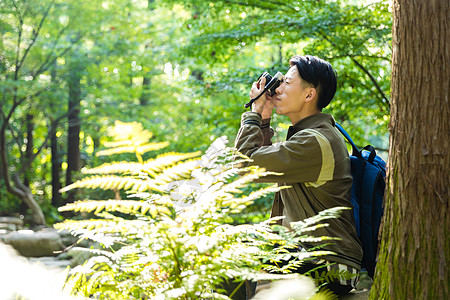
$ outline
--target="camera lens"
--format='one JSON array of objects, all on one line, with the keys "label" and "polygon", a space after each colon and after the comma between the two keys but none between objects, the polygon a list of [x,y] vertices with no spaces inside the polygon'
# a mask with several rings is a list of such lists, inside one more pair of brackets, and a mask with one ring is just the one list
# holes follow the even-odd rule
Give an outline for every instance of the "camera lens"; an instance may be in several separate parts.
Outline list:
[{"label": "camera lens", "polygon": [[280,86],[283,76],[284,75],[280,72],[277,72],[272,79],[272,76],[271,79],[265,86],[265,90],[266,88],[269,92],[271,96],[275,95],[276,92],[274,91]]}]

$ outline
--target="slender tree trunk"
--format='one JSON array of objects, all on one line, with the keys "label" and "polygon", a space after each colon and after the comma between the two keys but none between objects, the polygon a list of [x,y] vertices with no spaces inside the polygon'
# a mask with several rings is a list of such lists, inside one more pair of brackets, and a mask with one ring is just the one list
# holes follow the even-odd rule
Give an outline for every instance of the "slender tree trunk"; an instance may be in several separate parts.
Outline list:
[{"label": "slender tree trunk", "polygon": [[[142,85],[142,90],[141,94],[139,98],[140,102],[140,105],[145,106],[149,104],[151,97],[151,78],[152,80],[150,73],[148,73],[144,75]],[[154,9],[154,0],[148,0],[147,3],[147,7],[150,12]],[[145,45],[145,51],[148,51],[150,47],[149,48],[149,44]]]},{"label": "slender tree trunk", "polygon": [[[51,203],[54,207],[58,207],[62,206],[62,202],[60,190],[62,186],[61,185],[60,177],[61,173],[61,154],[58,147],[58,142],[57,131],[58,123],[52,117],[51,122],[51,127],[52,129],[50,133],[51,135],[50,141],[51,159],[51,170],[52,178],[51,182],[52,186],[52,198]],[[53,65],[50,69],[51,80],[53,84],[57,84],[57,65],[56,60]]]},{"label": "slender tree trunk", "polygon": [[143,76],[142,91],[140,98],[139,97],[140,103],[140,105],[144,106],[148,105],[150,101],[151,91],[151,79],[150,74],[147,74]]},{"label": "slender tree trunk", "polygon": [[[8,120],[3,119],[3,122],[0,127],[0,173],[2,173],[6,190],[20,199],[31,209],[32,213],[32,219],[34,224],[39,225],[46,225],[45,217],[39,205],[35,200],[29,188],[25,186],[17,175],[11,176],[10,172],[9,168],[8,155],[6,147],[6,123]],[[14,186],[12,182],[11,178],[12,176],[15,184]]]},{"label": "slender tree trunk", "polygon": [[[80,171],[81,164],[80,153],[80,137],[79,139],[81,124],[80,115],[81,87],[80,81],[81,79],[81,74],[79,68],[79,64],[72,62],[69,64],[70,72],[68,85],[69,89],[69,103],[68,108],[69,112],[68,119],[68,133],[67,156],[66,185],[68,185],[74,182],[73,173]],[[73,202],[75,197],[75,191],[70,191],[67,195],[66,203]]]},{"label": "slender tree trunk", "polygon": [[[27,113],[26,118],[25,125],[26,123],[26,141],[25,145],[26,149],[25,150],[24,157],[22,157],[22,161],[28,161],[32,159],[33,153],[34,142],[33,137],[34,124],[33,119],[34,118],[32,114],[31,113]],[[24,171],[23,179],[23,183],[29,190],[30,188],[30,173],[31,173],[29,169],[28,169]],[[27,203],[23,200],[20,207],[20,210],[21,214],[26,215],[26,211],[28,207]]]},{"label": "slender tree trunk", "polygon": [[53,129],[51,133],[51,146],[50,144],[51,152],[51,158],[52,180],[52,199],[51,204],[55,207],[60,207],[62,204],[61,199],[61,195],[59,191],[61,187],[60,178],[61,166],[60,155],[58,145],[56,125],[52,121],[52,127]]},{"label": "slender tree trunk", "polygon": [[[34,142],[33,138],[34,124],[33,120],[34,116],[30,113],[29,112],[26,116],[26,127],[27,131],[26,140],[25,146],[26,146],[25,152],[25,156],[23,159],[24,161],[28,161],[32,159],[33,153]],[[24,173],[24,179],[23,181],[25,186],[29,187],[30,181],[29,174],[31,173],[27,169]]]},{"label": "slender tree trunk", "polygon": [[370,299],[449,299],[450,230],[449,205],[450,194],[449,185],[450,163],[450,109],[449,100],[450,78],[450,31],[449,27],[450,5],[449,0],[393,0],[392,102],[390,132],[390,143],[385,214],[379,258]]}]

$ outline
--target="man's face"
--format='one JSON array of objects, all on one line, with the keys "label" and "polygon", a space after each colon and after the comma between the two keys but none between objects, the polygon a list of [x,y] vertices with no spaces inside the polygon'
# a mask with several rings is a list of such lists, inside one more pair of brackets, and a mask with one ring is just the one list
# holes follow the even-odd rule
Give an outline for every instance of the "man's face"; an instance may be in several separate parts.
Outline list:
[{"label": "man's face", "polygon": [[292,120],[297,116],[301,116],[303,108],[304,108],[305,100],[312,86],[308,83],[301,79],[297,70],[296,66],[292,66],[285,75],[283,81],[280,86],[276,90],[277,94],[273,97],[276,111],[279,114],[288,116]]}]

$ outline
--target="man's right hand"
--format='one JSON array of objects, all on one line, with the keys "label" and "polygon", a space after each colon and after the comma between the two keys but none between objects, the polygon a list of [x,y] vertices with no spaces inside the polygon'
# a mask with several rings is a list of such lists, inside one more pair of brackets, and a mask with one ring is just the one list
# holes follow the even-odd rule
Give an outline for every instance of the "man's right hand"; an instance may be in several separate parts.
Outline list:
[{"label": "man's right hand", "polygon": [[264,105],[262,113],[261,112],[262,119],[270,119],[274,108],[275,104],[274,98],[271,97],[269,93],[270,92],[266,92],[266,96],[265,94],[266,100],[265,105]]},{"label": "man's right hand", "polygon": [[[252,111],[258,113],[262,116],[262,119],[266,119],[271,118],[272,113],[274,106],[274,102],[272,98],[269,94],[269,92],[267,92],[263,95],[252,104]],[[262,77],[260,81],[253,83],[250,93],[250,98],[252,99],[256,97],[262,93],[264,89],[266,81],[266,77]]]}]

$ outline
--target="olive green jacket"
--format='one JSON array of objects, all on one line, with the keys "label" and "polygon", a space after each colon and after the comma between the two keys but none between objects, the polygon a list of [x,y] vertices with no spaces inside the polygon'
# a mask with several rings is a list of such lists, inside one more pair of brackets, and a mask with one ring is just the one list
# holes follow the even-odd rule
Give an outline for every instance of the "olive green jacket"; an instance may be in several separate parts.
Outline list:
[{"label": "olive green jacket", "polygon": [[[343,138],[334,125],[335,121],[331,115],[322,113],[316,114],[303,119],[289,128],[287,141],[271,145],[270,140],[273,136],[273,131],[269,126],[270,120],[262,120],[259,114],[251,112],[247,112],[242,115],[241,126],[236,138],[235,145],[236,149],[253,160],[252,165],[257,165],[264,168],[268,171],[282,173],[282,175],[272,175],[260,178],[261,182],[276,182],[280,185],[288,185],[292,188],[284,189],[277,193],[272,207],[272,216],[286,216],[282,224],[288,227],[290,222],[299,221],[317,215],[320,211],[337,206],[352,207],[350,202],[352,179],[349,155]],[[339,218],[324,221],[328,226],[316,230],[311,234],[315,236],[324,236],[337,237],[341,239],[323,248],[336,254],[320,257],[327,260],[347,265],[359,270],[362,256],[362,248],[355,229],[353,215],[351,210],[345,210]],[[317,243],[301,244],[305,248],[316,247]]]}]

